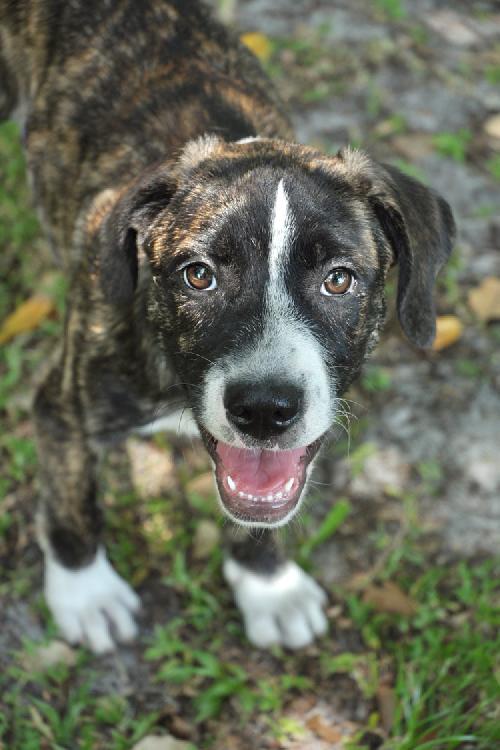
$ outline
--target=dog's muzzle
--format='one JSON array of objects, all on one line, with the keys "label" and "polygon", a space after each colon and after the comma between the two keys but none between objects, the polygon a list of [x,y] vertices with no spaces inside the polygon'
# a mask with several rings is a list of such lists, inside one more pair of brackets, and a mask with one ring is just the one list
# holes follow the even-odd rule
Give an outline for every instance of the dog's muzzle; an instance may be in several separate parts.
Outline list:
[{"label": "dog's muzzle", "polygon": [[251,447],[236,447],[216,439],[202,427],[201,432],[208,450],[215,464],[215,473],[220,496],[224,508],[233,519],[248,524],[271,526],[285,523],[297,508],[306,480],[307,468],[320,447],[322,437],[311,444],[287,450],[276,449],[276,442],[294,427],[299,427],[303,411],[304,395],[301,389],[289,383],[266,383],[234,382],[227,385],[224,394],[224,405],[228,422],[236,429],[242,441],[251,441]]}]

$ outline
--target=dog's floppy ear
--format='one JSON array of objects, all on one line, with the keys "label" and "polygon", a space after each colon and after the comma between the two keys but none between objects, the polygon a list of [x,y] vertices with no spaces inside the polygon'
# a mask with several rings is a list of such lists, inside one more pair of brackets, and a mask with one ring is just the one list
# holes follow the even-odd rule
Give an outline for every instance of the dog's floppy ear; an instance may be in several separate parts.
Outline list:
[{"label": "dog's floppy ear", "polygon": [[108,302],[118,305],[127,305],[132,302],[138,279],[138,242],[161,210],[167,207],[176,189],[176,183],[170,169],[163,166],[147,173],[116,201],[114,206],[102,223],[99,230],[100,256],[99,262],[101,287]]},{"label": "dog's floppy ear", "polygon": [[450,255],[455,234],[455,225],[449,205],[434,191],[390,165],[376,163],[360,152],[349,151],[338,154],[351,174],[357,176],[359,188],[366,194],[385,235],[391,246],[399,269],[397,307],[400,323],[406,335],[411,342],[420,347],[430,347],[435,336],[435,320],[434,285],[437,274]]},{"label": "dog's floppy ear", "polygon": [[119,305],[126,305],[132,302],[138,279],[138,244],[147,249],[142,240],[160,212],[167,207],[178,187],[205,160],[211,156],[221,143],[215,136],[205,136],[187,143],[176,160],[149,169],[123,194],[114,202],[114,206],[100,226],[99,235],[101,249],[100,260],[101,284],[107,301]]}]

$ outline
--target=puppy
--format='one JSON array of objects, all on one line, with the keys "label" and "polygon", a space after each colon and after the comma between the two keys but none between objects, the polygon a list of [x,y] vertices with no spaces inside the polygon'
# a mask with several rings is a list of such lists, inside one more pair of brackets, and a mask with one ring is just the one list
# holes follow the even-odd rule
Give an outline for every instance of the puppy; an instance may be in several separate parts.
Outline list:
[{"label": "puppy", "polygon": [[324,593],[301,569],[281,556],[271,530],[288,522],[299,510],[313,462],[335,418],[340,397],[359,372],[365,356],[376,342],[384,317],[384,283],[389,267],[399,264],[397,307],[402,328],[411,342],[423,348],[432,342],[435,329],[434,280],[450,251],[455,226],[448,205],[429,188],[349,147],[332,157],[296,143],[280,103],[254,57],[195,0],[0,0],[0,115],[15,117],[21,124],[34,196],[46,234],[71,281],[64,337],[55,365],[34,399],[42,489],[37,531],[45,559],[45,594],[53,616],[65,637],[102,653],[135,636],[138,597],[112,568],[105,554],[97,495],[97,462],[106,445],[132,433],[184,427],[201,436],[213,463],[220,508],[237,525],[262,531],[234,544],[223,569],[244,617],[247,636],[256,646],[303,647],[325,631]]}]

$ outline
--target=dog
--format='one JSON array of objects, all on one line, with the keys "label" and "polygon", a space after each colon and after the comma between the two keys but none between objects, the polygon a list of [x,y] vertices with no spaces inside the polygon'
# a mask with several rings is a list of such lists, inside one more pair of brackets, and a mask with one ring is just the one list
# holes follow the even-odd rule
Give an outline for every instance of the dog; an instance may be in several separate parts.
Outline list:
[{"label": "dog", "polygon": [[282,106],[254,56],[196,0],[0,0],[0,115],[20,122],[34,198],[45,233],[70,281],[64,337],[52,369],[36,394],[34,408],[40,469],[41,498],[37,518],[38,537],[45,559],[45,597],[60,631],[71,642],[84,644],[102,654],[136,635],[137,594],[114,571],[106,555],[97,492],[97,465],[104,448],[132,433],[183,428],[201,437],[212,460],[221,511],[246,534],[232,545],[222,569],[243,615],[247,638],[257,646],[303,647],[326,631],[325,593],[309,576],[281,553],[272,530],[289,522],[300,509],[311,468],[335,418],[340,399],[378,339],[385,313],[384,284],[389,267],[399,264],[397,310],[403,332],[416,347],[430,346],[435,333],[434,281],[451,250],[455,227],[449,206],[439,195],[391,166],[377,163],[364,152],[346,147],[333,157],[294,142],[293,132]]}]

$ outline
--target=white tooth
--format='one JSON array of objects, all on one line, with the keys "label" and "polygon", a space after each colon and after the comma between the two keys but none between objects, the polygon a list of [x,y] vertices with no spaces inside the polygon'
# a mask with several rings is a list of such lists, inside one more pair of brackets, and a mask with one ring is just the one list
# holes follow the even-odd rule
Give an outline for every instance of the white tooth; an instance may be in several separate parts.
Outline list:
[{"label": "white tooth", "polygon": [[239,491],[238,494],[240,497],[244,497],[245,495],[245,493],[241,491]]},{"label": "white tooth", "polygon": [[250,494],[247,494],[247,498],[250,500],[253,500],[254,498],[254,496]]},{"label": "white tooth", "polygon": [[229,488],[233,491],[237,490],[236,489],[236,484],[230,475],[227,476],[227,481]]},{"label": "white tooth", "polygon": [[291,490],[294,483],[294,477],[291,477],[287,482],[285,486],[285,491],[288,492]]},{"label": "white tooth", "polygon": [[283,493],[282,492],[278,492],[276,495],[276,499],[281,499],[283,497]]},{"label": "white tooth", "polygon": [[267,496],[267,500],[269,501],[272,501],[274,497],[272,494],[270,494]]}]

